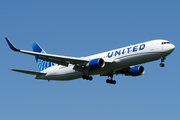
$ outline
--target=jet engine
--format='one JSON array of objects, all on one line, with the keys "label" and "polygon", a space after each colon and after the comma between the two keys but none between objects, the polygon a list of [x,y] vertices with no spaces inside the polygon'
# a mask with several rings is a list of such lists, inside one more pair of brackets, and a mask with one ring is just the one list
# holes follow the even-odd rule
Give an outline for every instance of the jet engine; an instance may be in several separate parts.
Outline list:
[{"label": "jet engine", "polygon": [[86,65],[89,69],[90,67],[92,69],[97,68],[103,68],[105,65],[105,63],[103,59],[101,58],[97,58],[92,60]]},{"label": "jet engine", "polygon": [[135,67],[131,67],[130,69],[125,75],[138,76],[144,74],[145,71],[143,66],[133,66]]}]

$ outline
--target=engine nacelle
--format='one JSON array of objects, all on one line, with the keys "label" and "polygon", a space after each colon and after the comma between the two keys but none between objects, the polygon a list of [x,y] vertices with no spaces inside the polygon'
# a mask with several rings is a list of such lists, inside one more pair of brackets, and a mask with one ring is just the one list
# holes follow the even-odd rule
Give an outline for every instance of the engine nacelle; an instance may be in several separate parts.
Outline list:
[{"label": "engine nacelle", "polygon": [[130,67],[130,71],[125,75],[138,76],[144,74],[145,71],[143,66],[135,66],[131,68]]},{"label": "engine nacelle", "polygon": [[105,65],[105,63],[103,59],[101,58],[98,58],[91,60],[86,66],[93,69],[94,68],[103,68]]}]

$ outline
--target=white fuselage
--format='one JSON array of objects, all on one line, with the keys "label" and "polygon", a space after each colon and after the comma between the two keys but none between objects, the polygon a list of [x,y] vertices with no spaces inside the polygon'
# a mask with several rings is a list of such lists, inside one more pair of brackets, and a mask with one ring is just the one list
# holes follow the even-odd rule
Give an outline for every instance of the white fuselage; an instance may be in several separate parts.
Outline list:
[{"label": "white fuselage", "polygon": [[[108,60],[113,62],[112,63],[104,64],[106,65],[102,68],[93,69],[93,70],[89,72],[89,75],[93,75],[105,73],[125,68],[131,66],[148,62],[157,60],[161,58],[161,57],[165,57],[171,53],[174,50],[175,46],[167,41],[168,40],[153,40],[151,41],[150,41],[125,47],[113,50],[90,56],[84,57],[87,58],[90,60],[97,58],[101,58],[108,61]],[[70,64],[66,67],[61,65],[56,65],[48,68],[41,72],[43,72],[48,73],[45,75],[38,75],[34,77],[37,79],[58,80],[63,80],[61,81],[70,80],[81,78],[85,73],[77,71],[73,69],[74,65]],[[163,42],[168,43],[166,44],[162,44]]]}]

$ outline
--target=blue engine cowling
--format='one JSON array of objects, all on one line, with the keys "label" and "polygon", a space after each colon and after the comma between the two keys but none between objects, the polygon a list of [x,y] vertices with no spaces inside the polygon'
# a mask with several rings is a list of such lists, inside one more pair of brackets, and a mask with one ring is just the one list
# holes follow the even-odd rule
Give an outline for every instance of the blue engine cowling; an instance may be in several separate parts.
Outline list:
[{"label": "blue engine cowling", "polygon": [[92,69],[95,68],[103,68],[105,65],[105,63],[103,59],[101,58],[98,58],[91,60],[86,66]]},{"label": "blue engine cowling", "polygon": [[130,75],[134,76],[138,76],[144,74],[145,71],[143,66],[133,66],[135,67],[131,67],[129,73]]}]

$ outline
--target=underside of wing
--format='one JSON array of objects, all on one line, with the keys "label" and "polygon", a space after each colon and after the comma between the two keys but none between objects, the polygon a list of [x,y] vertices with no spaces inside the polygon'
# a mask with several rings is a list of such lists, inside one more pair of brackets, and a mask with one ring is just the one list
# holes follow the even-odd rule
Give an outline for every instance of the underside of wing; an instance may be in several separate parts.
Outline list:
[{"label": "underside of wing", "polygon": [[119,69],[119,70],[112,71],[105,73],[100,74],[100,76],[111,76],[113,74],[117,74],[115,75],[122,74],[126,74],[130,69],[130,67],[126,67],[128,68]]},{"label": "underside of wing", "polygon": [[123,74],[127,76],[138,76],[144,74],[145,71],[143,66],[137,65],[133,66],[131,66],[117,70],[108,72],[106,73],[100,74],[100,76],[110,76],[116,74],[116,75],[121,74]]}]

